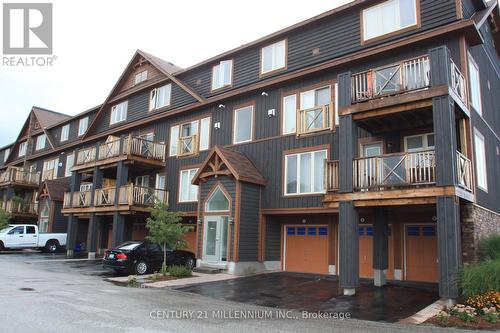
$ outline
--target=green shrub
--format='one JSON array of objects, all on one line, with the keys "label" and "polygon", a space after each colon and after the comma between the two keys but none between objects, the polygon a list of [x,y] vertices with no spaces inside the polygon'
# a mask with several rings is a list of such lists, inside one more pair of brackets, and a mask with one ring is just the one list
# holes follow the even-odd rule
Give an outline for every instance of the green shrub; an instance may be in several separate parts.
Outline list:
[{"label": "green shrub", "polygon": [[479,245],[479,249],[478,253],[481,260],[493,260],[500,259],[500,235],[490,235],[480,241]]},{"label": "green shrub", "polygon": [[174,265],[169,267],[169,272],[171,276],[178,277],[188,277],[192,275],[192,273],[191,269],[185,266],[178,266]]},{"label": "green shrub", "polygon": [[497,323],[499,318],[499,314],[497,313],[487,313],[483,316],[485,320],[491,323]]},{"label": "green shrub", "polygon": [[464,266],[461,272],[461,278],[462,292],[465,297],[469,297],[490,291],[500,291],[500,259],[495,260],[490,260],[475,264]]},{"label": "green shrub", "polygon": [[163,263],[161,269],[160,268],[160,273],[164,276],[168,274],[168,269],[167,265]]}]

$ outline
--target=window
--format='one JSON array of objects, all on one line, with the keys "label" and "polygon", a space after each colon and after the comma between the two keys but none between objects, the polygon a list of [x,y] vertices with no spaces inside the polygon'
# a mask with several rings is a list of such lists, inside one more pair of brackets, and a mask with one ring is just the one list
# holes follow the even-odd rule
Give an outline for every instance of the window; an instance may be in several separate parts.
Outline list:
[{"label": "window", "polygon": [[136,85],[146,80],[147,80],[148,72],[147,70],[140,72],[135,75],[135,79],[134,84]]},{"label": "window", "polygon": [[69,136],[70,124],[66,124],[61,128],[61,132],[60,141],[63,142],[68,140]]},{"label": "window", "polygon": [[78,136],[80,136],[84,135],[88,127],[88,124],[89,118],[87,117],[80,119],[79,123]]},{"label": "window", "polygon": [[187,170],[181,170],[180,175],[179,202],[193,202],[197,201],[198,193],[198,186],[191,183],[192,180],[198,169],[189,169]]},{"label": "window", "polygon": [[478,66],[469,54],[468,59],[469,77],[470,83],[469,81],[470,87],[470,100],[471,104],[478,114],[482,115],[481,91],[480,86],[480,78]]},{"label": "window", "polygon": [[296,114],[297,110],[296,103],[297,96],[295,94],[293,95],[287,96],[283,98],[283,134],[288,134],[296,132]]},{"label": "window", "polygon": [[167,85],[157,88],[153,89],[150,93],[149,110],[150,111],[164,107],[170,105],[171,99],[171,84],[167,84]]},{"label": "window", "polygon": [[427,133],[429,134],[424,134],[409,136],[404,136],[404,147],[406,152],[412,152],[425,150],[434,149],[434,133]]},{"label": "window", "polygon": [[265,74],[273,71],[281,69],[286,67],[286,40],[283,40],[276,43],[266,46],[261,49],[261,74]]},{"label": "window", "polygon": [[141,176],[137,176],[136,179],[136,186],[141,187],[145,187],[145,188],[149,187],[149,176],[147,175],[143,175]]},{"label": "window", "polygon": [[35,227],[33,226],[26,226],[26,233],[29,234],[35,234]]},{"label": "window", "polygon": [[74,163],[74,153],[70,154],[68,154],[66,158],[65,175],[65,177],[67,177],[71,176],[71,168],[73,167]]},{"label": "window", "polygon": [[229,211],[230,204],[228,199],[220,187],[218,186],[208,199],[206,204],[205,209],[208,212],[218,212]]},{"label": "window", "polygon": [[362,15],[363,39],[364,41],[381,36],[409,27],[417,25],[417,13],[416,0],[389,0],[363,10]]},{"label": "window", "polygon": [[487,185],[487,174],[486,159],[485,140],[483,135],[479,131],[475,130],[474,133],[475,163],[476,167],[476,175],[477,183],[478,187],[479,187],[485,191],[487,191],[488,186]]},{"label": "window", "polygon": [[55,179],[57,178],[58,160],[58,158],[50,160],[44,161],[42,175],[42,181]]},{"label": "window", "polygon": [[245,142],[252,141],[253,137],[253,128],[254,106],[247,106],[239,109],[235,109],[234,114],[233,143],[241,143]]},{"label": "window", "polygon": [[310,152],[286,155],[285,158],[285,195],[320,193],[324,193],[324,185],[323,181],[324,175],[324,161],[327,157],[327,151],[324,150]]},{"label": "window", "polygon": [[111,112],[110,125],[112,125],[123,121],[126,120],[127,114],[128,100],[113,106],[111,110]]},{"label": "window", "polygon": [[213,67],[212,72],[212,91],[226,86],[230,86],[232,82],[232,74],[233,60],[225,60],[227,61],[222,61],[217,65]]},{"label": "window", "polygon": [[172,126],[170,130],[170,149],[169,156],[182,156],[194,154],[200,151],[209,149],[210,135],[210,124],[211,120],[210,116],[205,118],[196,120],[179,125]]},{"label": "window", "polygon": [[46,135],[44,134],[37,136],[36,141],[36,150],[40,150],[45,148],[46,140]]},{"label": "window", "polygon": [[8,148],[4,150],[4,162],[6,162],[9,156],[10,152],[10,148]]},{"label": "window", "polygon": [[18,153],[19,157],[25,156],[27,151],[27,142],[25,141],[26,142],[21,142],[19,146],[19,150]]},{"label": "window", "polygon": [[322,130],[332,127],[331,121],[333,121],[333,106],[330,105],[331,101],[331,90],[330,86],[329,86],[307,91],[300,93],[300,107],[299,122],[298,126],[300,134]]}]

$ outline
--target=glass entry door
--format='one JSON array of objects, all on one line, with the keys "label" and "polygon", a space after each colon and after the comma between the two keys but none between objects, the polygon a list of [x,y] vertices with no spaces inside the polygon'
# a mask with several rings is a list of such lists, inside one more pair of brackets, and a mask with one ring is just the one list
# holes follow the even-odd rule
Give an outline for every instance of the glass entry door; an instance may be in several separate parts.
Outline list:
[{"label": "glass entry door", "polygon": [[228,216],[206,216],[204,226],[204,260],[208,262],[219,263],[227,261],[227,240],[228,220]]}]

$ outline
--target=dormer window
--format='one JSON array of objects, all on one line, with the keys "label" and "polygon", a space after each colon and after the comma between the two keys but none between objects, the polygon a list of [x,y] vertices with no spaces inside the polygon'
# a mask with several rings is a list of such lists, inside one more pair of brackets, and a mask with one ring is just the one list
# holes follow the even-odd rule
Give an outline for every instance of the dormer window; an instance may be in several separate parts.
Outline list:
[{"label": "dormer window", "polygon": [[393,33],[394,32],[409,28],[412,28],[418,25],[417,0],[388,0],[363,10],[362,13],[362,25],[363,41],[366,41]]},{"label": "dormer window", "polygon": [[212,90],[216,90],[231,85],[232,83],[233,60],[225,60],[214,66],[212,70]]},{"label": "dormer window", "polygon": [[148,71],[147,70],[139,72],[135,75],[135,79],[134,84],[136,85],[147,80],[148,75]]},{"label": "dormer window", "polygon": [[44,134],[40,135],[36,138],[36,148],[34,149],[39,150],[44,149],[46,144],[46,135]]},{"label": "dormer window", "polygon": [[286,68],[286,58],[287,46],[286,40],[283,40],[267,46],[266,46],[261,49],[261,74],[266,74],[282,69]]}]

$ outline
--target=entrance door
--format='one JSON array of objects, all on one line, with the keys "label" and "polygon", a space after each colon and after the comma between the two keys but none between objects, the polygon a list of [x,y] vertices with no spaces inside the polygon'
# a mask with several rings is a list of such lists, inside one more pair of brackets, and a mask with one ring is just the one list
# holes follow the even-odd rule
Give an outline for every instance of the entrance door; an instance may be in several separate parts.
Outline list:
[{"label": "entrance door", "polygon": [[227,236],[228,216],[206,216],[204,226],[204,260],[208,262],[216,263],[227,262]]}]

